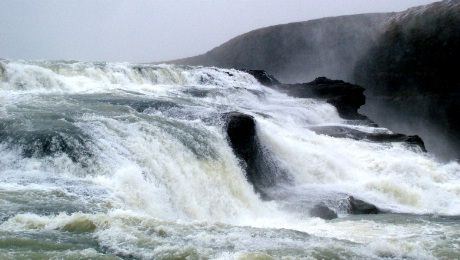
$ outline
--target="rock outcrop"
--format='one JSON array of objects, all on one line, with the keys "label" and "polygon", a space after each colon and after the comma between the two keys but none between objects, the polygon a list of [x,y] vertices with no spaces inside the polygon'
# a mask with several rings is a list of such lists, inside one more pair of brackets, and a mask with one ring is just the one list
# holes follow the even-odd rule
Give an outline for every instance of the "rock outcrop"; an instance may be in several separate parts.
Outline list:
[{"label": "rock outcrop", "polygon": [[458,76],[458,68],[460,64],[460,0],[447,0],[434,3],[426,6],[416,7],[395,15],[376,42],[357,64],[354,74],[354,80],[359,84],[366,86],[369,103],[365,108],[364,112],[378,122],[386,127],[396,131],[417,131],[427,142],[427,146],[430,150],[447,159],[460,159],[460,118],[457,113],[460,109],[460,80]]},{"label": "rock outcrop", "polygon": [[358,113],[358,109],[365,104],[364,88],[339,80],[332,80],[324,77],[320,77],[311,82],[299,84],[291,84],[277,85],[277,88],[281,91],[285,92],[289,95],[302,98],[317,98],[326,100],[329,103],[335,106],[340,116],[346,119],[358,119],[363,120],[367,119],[365,116]]},{"label": "rock outcrop", "polygon": [[310,216],[315,217],[321,218],[326,220],[330,220],[334,219],[338,217],[337,213],[328,207],[323,203],[318,203],[320,204],[316,204],[310,211],[309,210]]},{"label": "rock outcrop", "polygon": [[365,104],[364,88],[360,86],[351,84],[340,80],[332,80],[325,77],[318,77],[313,81],[308,83],[288,84],[281,83],[273,76],[262,70],[242,70],[254,76],[261,84],[278,90],[294,97],[303,98],[315,98],[322,99],[335,106],[341,117],[349,119],[367,120],[367,117],[358,113],[358,109]]},{"label": "rock outcrop", "polygon": [[412,147],[416,147],[425,152],[427,151],[425,147],[424,141],[417,135],[407,135],[389,132],[389,131],[373,133],[366,132],[362,131],[352,128],[344,126],[314,126],[309,129],[317,133],[340,138],[348,138],[356,140],[364,140],[374,142],[387,142],[391,143],[396,142],[404,143]]},{"label": "rock outcrop", "polygon": [[351,214],[377,214],[382,213],[382,211],[374,205],[369,203],[362,200],[357,199],[352,196],[351,195],[348,199],[349,206],[348,213]]},{"label": "rock outcrop", "polygon": [[258,147],[257,139],[256,134],[256,127],[254,119],[252,116],[237,112],[231,112],[224,115],[226,119],[226,129],[229,140],[234,152],[237,156],[248,164],[249,162],[253,161],[257,153]]},{"label": "rock outcrop", "polygon": [[229,143],[237,157],[241,160],[243,168],[246,172],[247,179],[253,186],[256,192],[257,192],[267,199],[267,194],[265,193],[265,189],[289,181],[289,179],[283,170],[278,167],[277,164],[267,151],[261,145],[257,137],[256,124],[253,117],[239,112],[231,112],[223,115],[225,123],[225,128],[228,138]]}]

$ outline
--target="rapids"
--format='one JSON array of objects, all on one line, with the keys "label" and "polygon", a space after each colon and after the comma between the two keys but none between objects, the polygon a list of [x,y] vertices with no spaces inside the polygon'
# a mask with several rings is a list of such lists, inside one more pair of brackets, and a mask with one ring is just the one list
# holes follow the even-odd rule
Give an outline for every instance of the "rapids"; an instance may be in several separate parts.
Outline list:
[{"label": "rapids", "polygon": [[[368,132],[384,132],[389,130],[359,124],[340,118],[334,107],[320,100],[292,98],[260,84],[251,75],[236,70],[202,67],[117,63],[94,63],[67,61],[16,61],[0,60],[0,259],[61,258],[116,259],[120,258],[163,259],[199,259],[344,258],[423,258],[460,258],[460,166],[457,162],[443,163],[431,155],[399,143],[378,143],[326,136],[308,129],[313,126],[344,125]],[[279,168],[288,174],[292,181],[275,186],[269,191],[276,199],[265,200],[255,192],[227,141],[222,113],[237,111],[254,116],[259,140]],[[337,205],[338,219],[327,221],[309,216],[308,210],[313,204],[341,194],[348,194],[370,202],[392,214],[350,216]]]}]

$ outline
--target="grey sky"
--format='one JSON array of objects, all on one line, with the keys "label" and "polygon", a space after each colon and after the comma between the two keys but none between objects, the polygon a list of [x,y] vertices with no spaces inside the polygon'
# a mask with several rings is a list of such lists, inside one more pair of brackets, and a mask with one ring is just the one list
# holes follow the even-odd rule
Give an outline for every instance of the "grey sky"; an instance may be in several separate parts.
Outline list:
[{"label": "grey sky", "polygon": [[14,59],[65,59],[88,60],[127,61],[146,62],[173,59],[200,54],[240,34],[258,28],[283,23],[308,20],[322,17],[371,12],[401,11],[409,7],[435,2],[431,0],[206,0],[150,0],[0,0],[0,57]]}]

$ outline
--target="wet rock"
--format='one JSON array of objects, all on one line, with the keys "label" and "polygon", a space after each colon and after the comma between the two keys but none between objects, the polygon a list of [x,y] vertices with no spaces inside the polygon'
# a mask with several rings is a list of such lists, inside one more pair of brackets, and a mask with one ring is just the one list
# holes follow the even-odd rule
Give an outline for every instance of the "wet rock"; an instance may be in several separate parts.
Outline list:
[{"label": "wet rock", "polygon": [[280,82],[275,78],[271,75],[266,72],[267,71],[261,70],[241,70],[247,73],[252,75],[255,78],[262,84],[266,86],[272,86],[280,84]]},{"label": "wet rock", "polygon": [[330,220],[334,219],[338,217],[337,213],[322,203],[315,205],[309,212],[311,217],[318,217],[326,220]]},{"label": "wet rock", "polygon": [[299,84],[285,84],[279,88],[291,96],[303,98],[317,98],[326,100],[330,104],[335,106],[340,116],[347,119],[357,119],[364,120],[368,118],[358,113],[358,109],[365,104],[364,88],[339,80],[332,80],[324,77],[320,77],[311,82]]},{"label": "wet rock", "polygon": [[314,126],[309,129],[317,133],[340,138],[348,138],[356,140],[365,140],[375,142],[400,142],[405,143],[410,146],[417,147],[426,153],[426,149],[423,140],[419,136],[415,135],[407,135],[396,133],[387,132],[375,133],[370,133],[344,126]]},{"label": "wet rock", "polygon": [[419,147],[422,151],[427,152],[423,140],[417,135],[411,135],[397,134],[391,133],[393,134],[371,134],[366,138],[372,141],[383,142],[403,142],[409,145]]},{"label": "wet rock", "polygon": [[255,122],[252,116],[237,112],[232,112],[225,114],[227,120],[226,125],[227,134],[231,145],[236,155],[241,159],[246,162],[253,160],[254,155],[257,148]]},{"label": "wet rock", "polygon": [[254,76],[261,84],[278,90],[294,97],[303,98],[315,98],[322,99],[336,107],[340,116],[346,119],[357,120],[365,120],[374,123],[365,116],[358,113],[358,109],[365,104],[364,88],[360,86],[355,85],[339,80],[333,80],[323,77],[318,77],[313,81],[308,83],[292,84],[285,84],[281,83],[275,78],[264,71],[260,70],[242,70]]},{"label": "wet rock", "polygon": [[265,198],[267,198],[267,194],[264,190],[277,184],[283,183],[289,180],[286,173],[281,169],[267,151],[261,145],[257,137],[255,117],[238,112],[230,112],[223,115],[223,117],[226,123],[225,127],[227,134],[229,143],[235,154],[240,159],[243,168],[246,172],[246,176],[249,182],[253,185],[255,190]]},{"label": "wet rock", "polygon": [[349,206],[348,213],[351,214],[378,214],[383,212],[374,205],[369,203],[362,200],[357,199],[352,196],[351,196],[349,197],[348,198]]}]

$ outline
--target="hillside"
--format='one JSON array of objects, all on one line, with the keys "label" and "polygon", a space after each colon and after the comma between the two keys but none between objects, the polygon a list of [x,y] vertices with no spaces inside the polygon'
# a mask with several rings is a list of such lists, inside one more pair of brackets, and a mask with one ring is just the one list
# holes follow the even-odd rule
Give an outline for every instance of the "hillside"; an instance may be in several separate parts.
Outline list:
[{"label": "hillside", "polygon": [[202,55],[173,61],[169,63],[189,65],[196,65],[252,69],[259,69],[264,70],[285,82],[303,82],[312,80],[318,76],[350,80],[354,65],[364,54],[368,48],[375,41],[385,22],[392,14],[361,14],[355,15],[325,18],[321,19],[273,26],[252,31],[237,37]]}]

